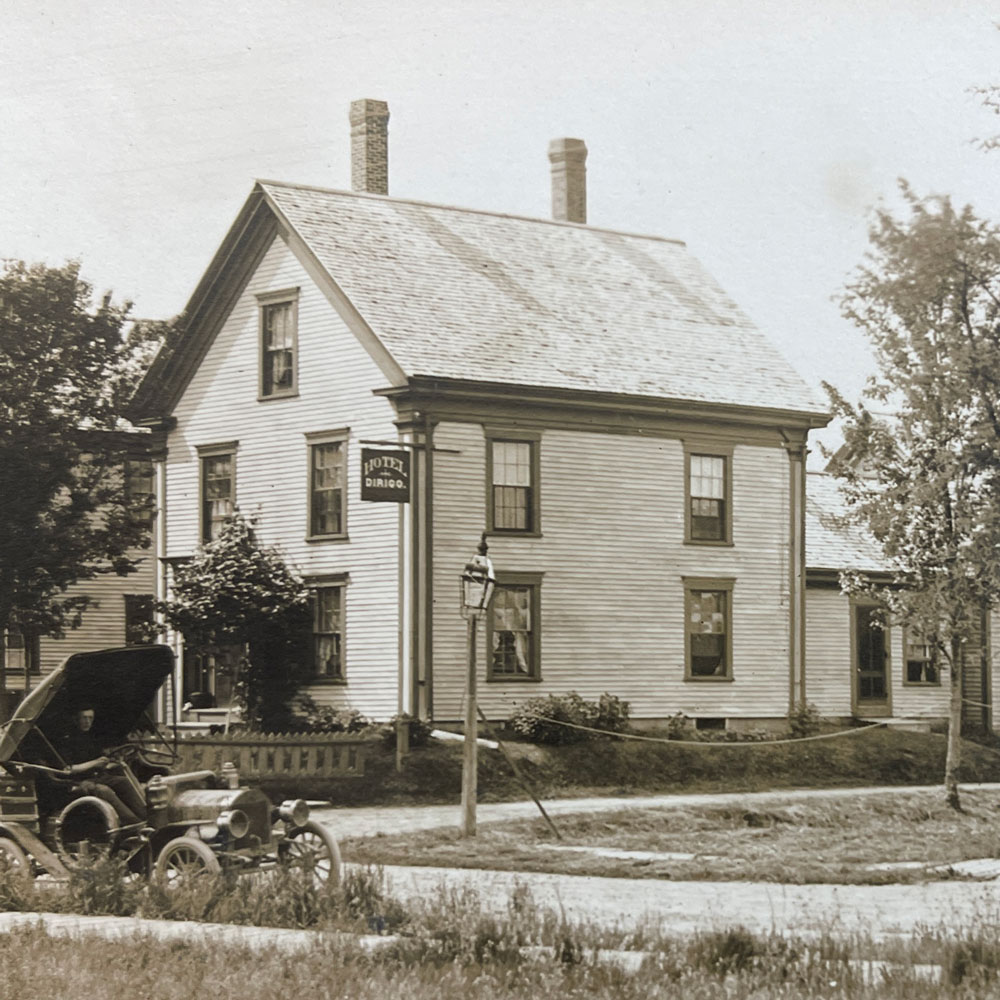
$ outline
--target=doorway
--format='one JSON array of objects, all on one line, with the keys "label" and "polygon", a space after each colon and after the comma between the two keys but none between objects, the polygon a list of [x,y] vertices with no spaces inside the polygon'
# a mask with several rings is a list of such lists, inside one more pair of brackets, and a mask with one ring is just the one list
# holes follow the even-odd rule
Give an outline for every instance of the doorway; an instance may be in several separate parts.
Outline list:
[{"label": "doorway", "polygon": [[882,625],[877,605],[856,604],[852,606],[853,672],[852,698],[854,714],[863,718],[891,716],[891,696],[889,678],[889,632]]}]

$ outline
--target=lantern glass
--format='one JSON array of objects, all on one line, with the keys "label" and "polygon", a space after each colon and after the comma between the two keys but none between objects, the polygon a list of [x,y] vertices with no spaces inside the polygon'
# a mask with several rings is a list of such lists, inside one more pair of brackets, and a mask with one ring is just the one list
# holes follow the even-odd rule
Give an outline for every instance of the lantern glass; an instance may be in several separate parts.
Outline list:
[{"label": "lantern glass", "polygon": [[495,588],[495,580],[492,564],[488,557],[478,553],[466,566],[460,578],[461,586],[462,614],[466,616],[478,614],[487,608]]}]

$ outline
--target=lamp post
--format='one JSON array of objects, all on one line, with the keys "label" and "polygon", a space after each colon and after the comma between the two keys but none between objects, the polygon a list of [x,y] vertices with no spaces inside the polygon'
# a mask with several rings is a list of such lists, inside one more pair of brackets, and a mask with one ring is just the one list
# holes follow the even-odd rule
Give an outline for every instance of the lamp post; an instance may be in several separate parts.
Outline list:
[{"label": "lamp post", "polygon": [[477,552],[467,564],[460,577],[461,591],[461,613],[467,620],[467,681],[465,707],[462,788],[462,836],[473,837],[476,833],[477,770],[477,710],[476,693],[477,671],[476,665],[477,625],[478,617],[488,609],[496,584],[492,563],[487,554],[488,548],[484,531]]}]

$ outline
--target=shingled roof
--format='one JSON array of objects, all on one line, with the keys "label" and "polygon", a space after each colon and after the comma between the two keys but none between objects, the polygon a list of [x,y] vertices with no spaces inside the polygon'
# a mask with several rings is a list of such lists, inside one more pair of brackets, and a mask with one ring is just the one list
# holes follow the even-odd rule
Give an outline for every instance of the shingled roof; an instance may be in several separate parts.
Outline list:
[{"label": "shingled roof", "polygon": [[869,573],[887,572],[889,563],[874,538],[863,528],[847,518],[847,506],[840,492],[837,478],[829,474],[809,472],[806,478],[806,565],[809,570],[834,570],[851,569]]},{"label": "shingled roof", "polygon": [[[195,315],[219,274],[233,264],[236,232],[262,201],[275,215],[278,227],[293,234],[343,293],[403,375],[585,392],[607,393],[794,412],[816,424],[825,423],[826,406],[679,241],[622,233],[590,226],[433,205],[381,196],[260,180],[187,310]],[[170,366],[161,364],[153,382],[171,381]]]}]

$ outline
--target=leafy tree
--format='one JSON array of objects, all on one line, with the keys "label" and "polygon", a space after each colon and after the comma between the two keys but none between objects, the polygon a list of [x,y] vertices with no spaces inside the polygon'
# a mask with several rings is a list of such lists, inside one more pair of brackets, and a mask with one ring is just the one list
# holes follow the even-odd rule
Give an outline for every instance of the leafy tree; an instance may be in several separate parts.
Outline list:
[{"label": "leafy tree", "polygon": [[238,513],[227,521],[217,538],[205,544],[192,560],[178,567],[174,574],[171,599],[160,606],[166,624],[182,634],[189,649],[211,653],[228,644],[244,647],[236,685],[236,696],[246,723],[271,729],[285,727],[290,716],[289,703],[305,676],[308,652],[303,643],[311,628],[310,593],[301,580],[289,569],[278,550],[260,546],[248,521]]},{"label": "leafy tree", "polygon": [[949,804],[960,808],[957,779],[961,745],[962,679],[965,646],[979,634],[981,617],[1000,597],[1000,231],[965,207],[957,211],[946,197],[919,198],[904,184],[905,215],[899,220],[886,210],[878,212],[870,232],[870,251],[842,299],[843,313],[867,333],[876,353],[878,374],[870,379],[859,405],[853,406],[827,387],[845,430],[845,446],[835,459],[834,470],[843,476],[848,504],[883,546],[895,585],[879,589],[855,575],[841,581],[849,591],[876,595],[885,605],[889,621],[918,631],[951,673],[950,716],[945,782]]},{"label": "leafy tree", "polygon": [[0,265],[0,691],[6,687],[3,651],[3,626],[17,626],[28,634],[60,636],[78,624],[90,598],[65,595],[71,584],[107,573],[128,574],[135,566],[129,550],[148,544],[146,529],[126,491],[124,464],[130,443],[121,416],[141,372],[148,346],[160,332],[157,324],[138,325],[129,322],[129,304],[115,305],[108,294],[94,304],[92,287],[81,279],[76,262],[57,268],[8,260]]}]

